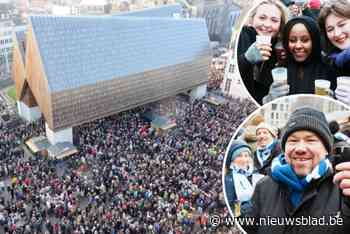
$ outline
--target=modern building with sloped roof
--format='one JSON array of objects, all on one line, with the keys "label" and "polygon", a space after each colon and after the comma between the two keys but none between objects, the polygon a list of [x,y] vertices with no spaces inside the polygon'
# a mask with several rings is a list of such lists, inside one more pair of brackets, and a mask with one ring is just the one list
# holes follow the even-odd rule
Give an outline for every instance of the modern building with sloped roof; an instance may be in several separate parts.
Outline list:
[{"label": "modern building with sloped roof", "polygon": [[[52,144],[63,141],[72,141],[72,127],[87,122],[168,97],[191,90],[193,96],[201,96],[205,95],[210,60],[209,41],[207,29],[204,19],[181,19],[158,17],[133,17],[129,16],[99,17],[86,16],[79,17],[31,16],[27,34],[25,72],[24,76],[14,76],[18,93],[31,93],[46,121],[47,136]],[[19,95],[19,105],[25,108],[26,102]]]},{"label": "modern building with sloped roof", "polygon": [[13,37],[13,55],[12,76],[15,81],[16,95],[17,100],[22,100],[17,102],[17,107],[19,115],[23,117],[26,120],[30,122],[40,118],[41,115],[40,110],[31,90],[28,85],[25,79],[25,66],[26,58],[25,60],[26,47],[25,43],[26,39],[26,34],[23,30],[15,33]]}]

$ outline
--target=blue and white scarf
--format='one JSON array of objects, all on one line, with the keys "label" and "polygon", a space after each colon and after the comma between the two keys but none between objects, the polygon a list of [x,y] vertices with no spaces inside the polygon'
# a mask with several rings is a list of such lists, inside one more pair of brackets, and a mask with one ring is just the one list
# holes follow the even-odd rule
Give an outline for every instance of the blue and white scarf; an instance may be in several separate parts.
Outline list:
[{"label": "blue and white scarf", "polygon": [[[234,185],[236,195],[236,199],[241,202],[245,202],[250,200],[251,198],[256,184],[264,175],[257,173],[253,173],[254,167],[253,165],[249,165],[248,169],[243,169],[238,167],[235,165],[231,166],[232,172],[232,177]],[[252,180],[251,183],[248,179],[249,176],[252,176]]]},{"label": "blue and white scarf", "polygon": [[317,180],[326,175],[329,169],[332,167],[330,162],[327,157],[319,162],[319,163],[306,177],[300,178],[296,175],[292,167],[287,163],[284,155],[281,154],[273,160],[271,166],[271,175],[274,180],[278,182],[282,182],[283,184],[287,185],[290,191],[291,191],[291,195],[290,200],[293,206],[296,207],[301,203],[302,194],[313,180]]},{"label": "blue and white scarf", "polygon": [[274,140],[273,142],[268,145],[264,148],[257,148],[257,158],[261,166],[265,166],[264,165],[269,158],[277,142],[277,141]]},{"label": "blue and white scarf", "polygon": [[232,164],[231,163],[230,168],[234,174],[235,173],[241,174],[247,177],[251,176],[254,170],[254,166],[252,165],[250,165],[245,169],[239,167],[234,164]]}]

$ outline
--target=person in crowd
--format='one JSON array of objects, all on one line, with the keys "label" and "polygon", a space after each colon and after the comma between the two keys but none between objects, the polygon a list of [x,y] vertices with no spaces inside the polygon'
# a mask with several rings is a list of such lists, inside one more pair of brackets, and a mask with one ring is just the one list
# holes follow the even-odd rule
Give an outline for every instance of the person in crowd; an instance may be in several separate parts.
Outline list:
[{"label": "person in crowd", "polygon": [[311,13],[314,17],[316,19],[318,18],[320,11],[322,3],[321,0],[309,0],[307,5]]},{"label": "person in crowd", "polygon": [[[271,175],[265,177],[257,183],[252,199],[252,208],[246,213],[245,217],[252,217],[256,220],[266,219],[273,217],[279,220],[278,225],[264,224],[260,225],[257,223],[244,225],[244,229],[249,233],[318,233],[348,233],[350,226],[350,183],[350,162],[340,163],[334,169],[329,160],[333,145],[332,136],[325,115],[320,111],[307,107],[300,107],[292,113],[282,133],[281,144],[283,152],[273,160],[271,168]],[[293,224],[280,221],[287,217],[294,220]],[[327,225],[331,220],[337,220],[336,225]],[[312,224],[311,220],[316,220],[317,224]],[[301,222],[303,218],[309,220]]]},{"label": "person in crowd", "polygon": [[250,147],[253,153],[254,152],[256,151],[256,128],[260,123],[264,122],[264,118],[262,115],[258,114],[253,117],[247,122],[243,132],[242,131],[241,139],[247,143]]},{"label": "person in crowd", "polygon": [[330,130],[334,137],[334,144],[336,144],[338,142],[344,141],[349,144],[350,144],[350,138],[340,130],[340,126],[338,122],[335,120],[334,120],[330,122],[329,125]]},{"label": "person in crowd", "polygon": [[[326,43],[325,47],[325,51],[329,60],[330,64],[335,68],[337,72],[337,76],[350,76],[350,2],[347,0],[328,0],[323,6],[320,13],[319,18],[319,25],[325,39]],[[346,104],[350,105],[350,80],[349,83],[346,82],[338,84],[338,86],[335,92],[336,98]]]},{"label": "person in crowd", "polygon": [[[269,93],[264,99],[264,102],[270,101],[274,98],[291,94],[301,94],[306,93],[311,94],[315,93],[315,80],[327,80],[331,82],[330,89],[335,91],[336,85],[336,76],[333,69],[323,61],[321,51],[320,32],[316,22],[312,18],[305,16],[298,16],[300,17],[295,17],[289,20],[285,26],[283,32],[283,45],[287,52],[287,60],[288,80],[287,84],[279,83],[275,82],[271,85]],[[331,90],[329,95],[332,95]]]},{"label": "person in crowd", "polygon": [[281,151],[279,142],[278,141],[278,130],[273,127],[265,122],[261,122],[256,128],[256,150],[254,154],[254,166],[259,173],[266,175],[270,174],[270,169],[271,163],[274,158],[279,155]]},{"label": "person in crowd", "polygon": [[[237,50],[238,63],[240,74],[245,85],[249,92],[258,103],[262,105],[262,98],[268,93],[270,85],[272,82],[271,70],[275,65],[277,61],[276,55],[273,49],[276,44],[277,43],[284,25],[287,20],[287,12],[283,4],[278,0],[262,0],[256,7],[251,14],[249,24],[244,26],[240,32]],[[265,42],[258,44],[256,41],[257,36],[267,36],[271,38],[270,42]]]},{"label": "person in crowd", "polygon": [[[248,99],[231,98],[225,105],[213,106],[201,100],[190,103],[178,96],[175,101],[176,107],[176,127],[161,134],[155,134],[150,125],[142,116],[146,111],[143,107],[127,111],[75,127],[74,141],[79,150],[78,154],[54,163],[38,154],[33,156],[23,150],[23,143],[27,137],[45,135],[45,125],[43,118],[30,124],[20,120],[17,126],[9,128],[3,125],[0,118],[0,181],[4,182],[3,192],[0,189],[0,233],[60,233],[64,234],[121,233],[187,233],[228,232],[230,227],[212,227],[207,218],[214,213],[224,217],[228,215],[223,197],[218,191],[222,191],[221,173],[223,156],[220,156],[228,144],[230,135],[256,106]],[[8,107],[4,105],[0,95],[0,117],[9,112]],[[12,113],[9,118],[13,120],[16,115]]]},{"label": "person in crowd", "polygon": [[311,17],[315,19],[317,19],[321,5],[321,4],[320,0],[282,0],[282,1],[286,7],[287,6],[289,10],[289,13],[290,17],[302,16],[302,15]]},{"label": "person in crowd", "polygon": [[227,155],[225,171],[225,177],[224,184],[226,197],[230,208],[235,217],[239,216],[243,213],[250,209],[251,204],[250,200],[254,190],[256,183],[265,176],[254,171],[253,156],[251,150],[249,146],[246,142],[238,140],[234,140],[231,144]]}]

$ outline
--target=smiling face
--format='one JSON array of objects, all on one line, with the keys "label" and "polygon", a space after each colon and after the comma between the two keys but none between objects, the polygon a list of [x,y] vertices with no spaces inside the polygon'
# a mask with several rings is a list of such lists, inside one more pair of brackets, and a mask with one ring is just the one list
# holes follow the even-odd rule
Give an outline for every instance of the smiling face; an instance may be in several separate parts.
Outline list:
[{"label": "smiling face", "polygon": [[258,7],[254,16],[253,17],[252,21],[252,25],[255,29],[256,30],[258,35],[270,36],[273,37],[277,36],[278,33],[280,28],[281,22],[282,13],[278,7],[272,4],[263,4],[259,6]]},{"label": "smiling face", "polygon": [[291,165],[295,172],[299,176],[305,176],[311,172],[319,163],[321,160],[325,159],[326,155],[327,155],[327,151],[320,138],[314,133],[310,131],[302,130],[301,131],[297,131],[291,134],[287,139],[285,146],[285,154],[287,162]]},{"label": "smiling face", "polygon": [[291,29],[289,34],[288,43],[288,47],[289,51],[293,56],[294,59],[298,62],[302,62],[306,60],[308,58],[312,51],[312,43],[311,36],[307,29],[303,24],[299,23],[296,23]]},{"label": "smiling face", "polygon": [[325,24],[327,36],[330,42],[336,47],[342,50],[349,48],[350,48],[350,19],[344,17],[338,16],[334,14],[330,14],[325,20]]},{"label": "smiling face", "polygon": [[242,152],[236,157],[235,158],[232,162],[235,166],[241,169],[246,170],[253,165],[253,160],[249,152],[247,151],[243,151],[245,152]]},{"label": "smiling face", "polygon": [[256,143],[259,148],[263,148],[267,146],[268,145],[273,142],[273,137],[271,133],[270,133],[268,129],[264,128],[258,128],[256,132],[256,137],[257,141]]}]

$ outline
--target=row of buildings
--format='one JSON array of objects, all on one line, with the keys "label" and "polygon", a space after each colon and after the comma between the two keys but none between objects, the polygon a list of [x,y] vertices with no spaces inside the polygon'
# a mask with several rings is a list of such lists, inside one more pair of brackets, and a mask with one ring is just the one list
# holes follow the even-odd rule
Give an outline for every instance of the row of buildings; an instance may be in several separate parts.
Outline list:
[{"label": "row of buildings", "polygon": [[16,8],[15,2],[8,0],[0,1],[0,79],[8,78],[10,73],[13,54],[12,52],[13,44],[13,34],[18,32],[25,31],[26,27],[20,15],[20,12],[18,8]]},{"label": "row of buildings", "polygon": [[[13,55],[13,35],[19,32],[25,32],[29,15],[70,15],[74,16],[81,15],[107,15],[116,14],[120,12],[153,7],[164,4],[164,2],[148,0],[144,1],[138,0],[132,1],[122,0],[124,1],[90,0],[11,0],[1,0],[0,3],[0,79],[7,79],[11,71],[11,67]],[[170,6],[169,11],[174,10]],[[172,0],[165,2],[167,3],[172,1]]]},{"label": "row of buildings", "polygon": [[297,97],[289,96],[264,106],[264,108],[260,110],[260,113],[269,124],[276,127],[281,128],[285,125],[291,113],[298,108],[303,106],[307,106],[312,107],[325,113],[328,121],[334,120],[336,119],[340,121],[342,115],[338,115],[342,113],[346,116],[350,116],[349,109],[345,107],[345,105],[336,102],[332,99],[328,98],[323,98],[317,97],[313,95],[302,95]]},{"label": "row of buildings", "polygon": [[[26,30],[26,26],[28,15],[64,15],[68,16],[87,15],[98,15],[105,16],[118,15],[122,12],[136,12],[136,14],[142,14],[137,11],[144,11],[145,7],[151,12],[162,12],[167,11],[163,8],[168,8],[167,14],[172,13],[175,0],[13,0],[2,0],[0,3],[1,14],[0,33],[0,71],[2,78],[6,78],[5,74],[9,74],[11,70],[12,58],[12,49],[13,45],[12,40],[13,33]],[[218,41],[221,46],[228,46],[231,39],[232,29],[240,15],[241,7],[238,5],[228,0],[176,0],[179,4],[177,9],[179,13],[180,17],[200,18],[204,18],[208,28],[210,41]],[[162,11],[158,11],[157,8],[162,8]]]}]

